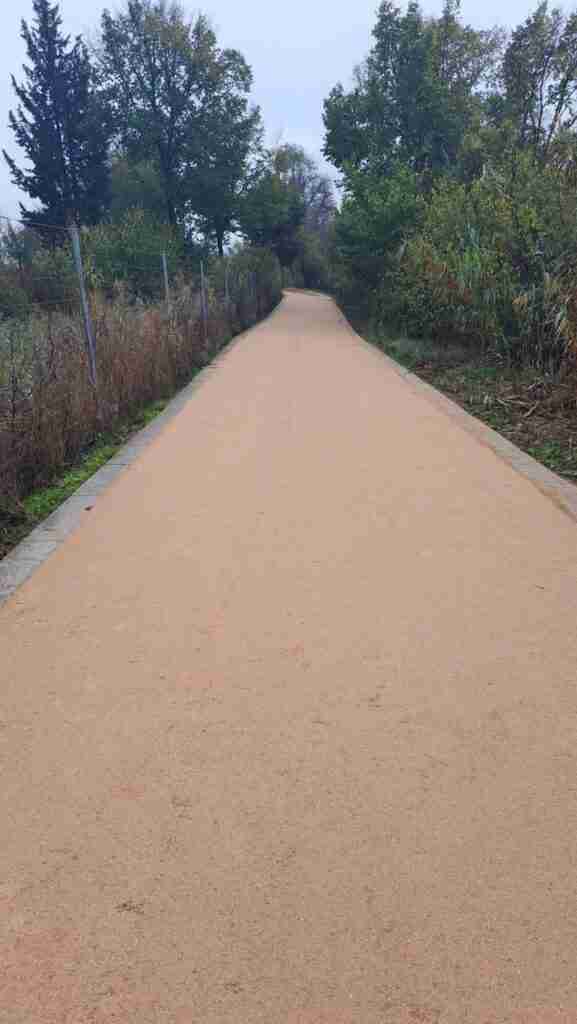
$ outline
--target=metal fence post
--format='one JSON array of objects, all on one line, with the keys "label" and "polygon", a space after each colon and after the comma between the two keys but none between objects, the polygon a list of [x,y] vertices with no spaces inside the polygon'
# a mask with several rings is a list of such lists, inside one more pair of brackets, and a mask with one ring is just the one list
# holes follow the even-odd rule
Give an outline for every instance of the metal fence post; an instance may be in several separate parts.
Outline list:
[{"label": "metal fence post", "polygon": [[205,275],[204,262],[202,259],[200,263],[201,285],[201,307],[204,329],[204,335],[205,343],[208,343],[208,310]]},{"label": "metal fence post", "polygon": [[78,227],[75,223],[70,223],[69,229],[72,245],[73,258],[78,279],[88,360],[89,378],[98,402],[98,391],[95,340],[92,321],[87,297],[82,260]]},{"label": "metal fence post", "polygon": [[161,255],[161,264],[163,276],[165,296],[165,299],[167,306],[170,306],[170,293],[168,272],[167,261],[167,257],[164,251]]}]

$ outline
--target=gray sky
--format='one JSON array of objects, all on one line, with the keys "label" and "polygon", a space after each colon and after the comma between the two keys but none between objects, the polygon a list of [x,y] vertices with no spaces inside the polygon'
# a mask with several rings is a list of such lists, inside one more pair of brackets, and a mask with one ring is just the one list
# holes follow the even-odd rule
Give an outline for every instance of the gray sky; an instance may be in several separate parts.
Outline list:
[{"label": "gray sky", "polygon": [[[370,45],[370,33],[375,21],[376,0],[286,0],[280,3],[276,0],[212,0],[191,4],[184,0],[184,6],[192,12],[199,9],[209,15],[216,30],[220,45],[238,48],[244,55],[254,71],[254,99],[261,107],[270,142],[288,141],[303,145],[313,156],[318,156],[322,145],[322,102],[336,81],[347,82],[353,68],[366,54]],[[14,154],[14,146],[7,122],[8,109],[14,105],[10,79],[12,73],[20,80],[25,49],[19,35],[20,18],[32,19],[32,0],[2,0],[0,48],[0,147]],[[463,0],[463,15],[465,20],[479,27],[518,24],[536,5],[538,0]],[[101,8],[94,0],[61,0],[60,7],[66,32],[89,34],[97,27]],[[2,158],[0,169],[0,214],[17,216],[19,195],[9,180],[8,168]],[[423,9],[429,13],[437,13],[443,0],[423,0]],[[109,0],[108,6],[114,9],[119,5],[117,0]]]}]

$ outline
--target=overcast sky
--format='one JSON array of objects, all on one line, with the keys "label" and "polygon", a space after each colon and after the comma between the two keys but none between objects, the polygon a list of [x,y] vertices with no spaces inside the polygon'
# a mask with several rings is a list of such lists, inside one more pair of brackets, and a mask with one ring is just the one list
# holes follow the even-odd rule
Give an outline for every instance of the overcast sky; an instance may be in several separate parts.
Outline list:
[{"label": "overcast sky", "polygon": [[[207,0],[206,4],[189,4],[184,0],[184,6],[192,12],[200,9],[210,17],[217,32],[220,45],[239,49],[251,65],[254,75],[254,99],[261,107],[270,141],[297,142],[318,157],[322,144],[322,102],[336,81],[347,82],[353,68],[368,51],[378,0],[275,0]],[[31,20],[33,0],[2,0],[0,47],[0,147],[14,153],[12,137],[7,125],[8,111],[13,104],[10,75],[20,78],[25,49],[19,35],[20,19]],[[522,21],[538,2],[519,0],[463,0],[463,18],[479,28],[494,24],[514,25]],[[92,0],[61,0],[60,6],[66,32],[88,34],[97,29],[101,7]],[[18,193],[10,183],[8,169],[2,159],[0,169],[0,213],[12,216],[18,212]],[[422,0],[426,13],[437,13],[443,0]],[[119,6],[118,0],[107,4],[113,10]]]}]

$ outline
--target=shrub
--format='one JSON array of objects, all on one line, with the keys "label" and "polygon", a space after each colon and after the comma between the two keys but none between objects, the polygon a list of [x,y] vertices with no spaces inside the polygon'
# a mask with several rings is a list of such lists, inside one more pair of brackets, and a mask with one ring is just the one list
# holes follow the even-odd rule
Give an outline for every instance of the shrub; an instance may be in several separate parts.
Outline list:
[{"label": "shrub", "polygon": [[22,317],[27,315],[31,309],[30,297],[26,290],[19,283],[16,272],[9,270],[0,270],[0,320],[10,317]]},{"label": "shrub", "polygon": [[577,226],[574,220],[574,190],[564,174],[554,168],[538,167],[530,155],[517,155],[514,166],[489,173],[471,184],[443,179],[432,192],[420,230],[408,234],[397,258],[383,258],[380,281],[371,298],[371,310],[381,324],[394,324],[405,333],[494,348],[511,362],[559,366],[567,342],[573,338],[573,307],[567,267],[576,263],[567,254],[577,253]]},{"label": "shrub", "polygon": [[86,276],[91,287],[103,290],[109,298],[119,286],[124,286],[125,292],[149,300],[163,297],[163,279],[161,267],[161,254],[165,254],[171,277],[178,271],[189,266],[193,255],[190,251],[186,253],[183,241],[171,227],[139,208],[126,212],[120,220],[83,229],[81,240]]}]

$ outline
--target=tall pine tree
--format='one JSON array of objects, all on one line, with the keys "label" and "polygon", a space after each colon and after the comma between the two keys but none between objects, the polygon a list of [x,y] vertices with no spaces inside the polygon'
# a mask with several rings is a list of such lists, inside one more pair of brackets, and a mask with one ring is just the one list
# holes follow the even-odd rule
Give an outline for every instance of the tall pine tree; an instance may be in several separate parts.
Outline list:
[{"label": "tall pine tree", "polygon": [[69,36],[63,36],[58,5],[45,0],[34,0],[34,22],[31,27],[23,20],[21,34],[26,44],[28,62],[24,67],[24,82],[19,85],[13,77],[12,83],[19,102],[17,109],[10,112],[9,123],[16,141],[23,151],[29,166],[22,168],[4,151],[14,185],[41,204],[40,209],[29,210],[21,204],[22,217],[41,228],[42,224],[65,225],[71,221],[92,225],[100,219],[109,201],[109,170],[108,149],[111,132],[110,118],[95,89],[95,77],[86,46],[79,36],[71,45]]}]

